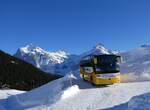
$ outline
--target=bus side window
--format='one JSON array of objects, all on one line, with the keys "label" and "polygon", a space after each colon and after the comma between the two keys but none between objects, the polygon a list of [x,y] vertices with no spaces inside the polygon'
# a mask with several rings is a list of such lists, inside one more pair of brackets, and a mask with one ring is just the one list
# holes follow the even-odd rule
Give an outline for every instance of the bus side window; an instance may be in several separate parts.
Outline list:
[{"label": "bus side window", "polygon": [[87,73],[92,73],[93,71],[93,67],[84,67],[84,71]]}]

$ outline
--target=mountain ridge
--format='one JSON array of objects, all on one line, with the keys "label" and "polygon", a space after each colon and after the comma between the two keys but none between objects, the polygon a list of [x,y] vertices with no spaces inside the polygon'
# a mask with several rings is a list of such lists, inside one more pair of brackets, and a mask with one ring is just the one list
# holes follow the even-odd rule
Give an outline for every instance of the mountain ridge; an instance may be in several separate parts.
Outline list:
[{"label": "mountain ridge", "polygon": [[[123,59],[123,61],[121,65],[120,64],[121,69],[121,73],[124,74],[137,75],[138,73],[138,77],[141,74],[142,81],[144,76],[145,77],[146,76],[142,74],[146,74],[142,72],[147,71],[147,74],[150,75],[150,67],[149,69],[150,63],[150,45],[142,45],[138,48],[134,49],[124,52],[118,52],[107,49],[103,44],[99,43],[98,44],[88,51],[84,52],[81,54],[80,55],[70,54],[66,52],[65,54],[59,53],[56,52],[59,57],[54,56],[46,57],[43,53],[41,56],[37,54],[32,54],[35,53],[31,51],[27,54],[23,53],[23,55],[17,55],[18,51],[15,55],[16,57],[28,62],[41,69],[46,72],[57,73],[64,76],[65,75],[71,72],[73,72],[76,77],[79,77],[79,63],[82,57],[91,54],[113,54],[121,55]],[[57,60],[62,60],[58,62],[56,62],[54,61]],[[55,58],[54,59],[56,60],[49,60],[51,59]],[[47,52],[50,53],[54,53],[52,52]],[[133,78],[136,79],[137,81],[137,78]],[[42,55],[42,59],[41,57]]]}]

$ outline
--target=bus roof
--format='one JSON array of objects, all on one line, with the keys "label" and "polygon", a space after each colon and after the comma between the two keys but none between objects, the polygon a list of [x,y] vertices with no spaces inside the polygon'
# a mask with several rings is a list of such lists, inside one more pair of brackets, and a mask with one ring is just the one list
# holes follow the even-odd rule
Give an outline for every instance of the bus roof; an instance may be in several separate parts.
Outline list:
[{"label": "bus roof", "polygon": [[82,58],[80,62],[80,64],[82,64],[87,63],[92,61],[90,60],[94,57],[107,56],[113,56],[120,57],[120,55],[110,54],[102,54],[98,55],[87,55],[83,57]]},{"label": "bus roof", "polygon": [[91,57],[95,56],[99,57],[97,56],[118,56],[119,57],[121,55],[111,54],[101,54],[97,55],[87,55],[81,58],[83,59],[87,57]]}]

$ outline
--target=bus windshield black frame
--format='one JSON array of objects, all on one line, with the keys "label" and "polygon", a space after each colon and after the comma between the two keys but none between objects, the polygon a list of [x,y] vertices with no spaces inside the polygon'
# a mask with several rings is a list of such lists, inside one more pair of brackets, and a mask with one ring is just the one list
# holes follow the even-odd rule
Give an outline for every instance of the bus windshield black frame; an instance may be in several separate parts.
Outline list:
[{"label": "bus windshield black frame", "polygon": [[95,64],[95,73],[98,74],[114,73],[116,73],[120,72],[119,64],[121,60],[121,57],[116,55],[98,55],[93,57],[97,59],[97,64]]}]

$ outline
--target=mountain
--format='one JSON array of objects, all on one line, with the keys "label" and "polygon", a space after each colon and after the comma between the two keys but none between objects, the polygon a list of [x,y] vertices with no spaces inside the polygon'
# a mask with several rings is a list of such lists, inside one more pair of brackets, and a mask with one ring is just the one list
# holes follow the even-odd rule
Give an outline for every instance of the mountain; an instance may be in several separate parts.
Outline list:
[{"label": "mountain", "polygon": [[[53,61],[48,58],[44,61],[50,62],[49,66],[50,68],[49,70],[53,69],[54,71],[65,72],[64,75],[71,70],[73,74],[67,75],[62,78],[60,78],[42,86],[31,91],[20,94],[2,98],[1,95],[0,108],[2,110],[57,110],[61,110],[59,109],[66,110],[106,110],[150,110],[150,88],[149,90],[150,81],[144,81],[149,80],[150,71],[149,73],[150,49],[150,45],[143,45],[139,48],[124,52],[120,52],[120,53],[108,50],[103,45],[99,44],[89,51],[85,52],[80,55],[72,55],[67,53],[62,55],[59,62],[52,63]],[[121,73],[122,78],[126,79],[128,83],[123,83],[106,86],[94,86],[90,83],[86,82],[81,79],[74,76],[75,75],[79,76],[79,62],[82,57],[91,54],[111,54],[117,53],[123,57],[123,63],[119,66],[121,66]],[[31,63],[36,66],[39,65],[38,67],[42,69],[41,67],[44,62],[43,58],[45,55],[46,51],[36,46],[30,50],[30,46],[23,47],[23,50],[28,47],[29,49],[26,49],[26,54],[24,51],[20,52],[21,47],[15,55],[17,58],[20,54],[21,56],[19,57],[25,60],[29,58],[34,61]],[[50,56],[51,59],[55,58],[58,60],[55,56]],[[142,81],[140,82],[128,82],[131,81]],[[60,53],[58,52],[47,52],[50,53]],[[38,55],[42,53],[43,51],[43,55]],[[2,92],[5,92],[0,90],[0,94]],[[37,60],[38,58],[43,60]],[[33,62],[36,62],[35,65]],[[40,57],[38,56],[42,56],[42,58]]]},{"label": "mountain", "polygon": [[[64,75],[64,72],[67,73],[65,72],[71,68],[68,68],[72,65],[75,65],[76,61],[75,62],[76,58],[76,55],[71,55],[68,53],[62,50],[61,50],[54,52],[48,52],[39,47],[35,46],[31,44],[29,45],[28,45],[19,49],[18,50],[16,54],[14,56],[30,63],[37,67],[46,72],[57,73]],[[69,63],[69,66],[68,65]]]},{"label": "mountain", "polygon": [[21,94],[11,96],[1,101],[0,102],[0,106],[1,110],[149,110],[150,106],[150,89],[148,88],[150,84],[150,81],[146,82],[126,83],[119,84],[103,87],[99,87],[93,86],[89,83],[85,82],[84,81],[80,79],[76,79],[73,75],[67,75],[67,76],[51,82],[45,85],[28,92]]},{"label": "mountain", "polygon": [[114,54],[115,51],[110,50],[106,48],[103,44],[99,43],[97,45],[93,47],[90,51],[86,52],[83,53],[82,56],[91,55],[89,54],[93,55],[106,54]]},{"label": "mountain", "polygon": [[84,52],[84,53],[80,55],[70,54],[68,52],[62,51],[48,52],[37,46],[31,44],[24,47],[20,48],[19,48],[14,56],[18,58],[28,62],[32,64],[37,67],[46,72],[57,73],[61,75],[65,75],[71,72],[76,73],[76,74],[74,75],[79,76],[79,65],[80,59],[84,56],[91,54],[109,54],[113,53],[113,52],[107,49],[101,44],[97,44],[94,48],[87,52]]},{"label": "mountain", "polygon": [[57,73],[64,76],[65,75],[71,72],[77,77],[79,77],[79,63],[82,57],[92,54],[94,55],[101,54],[116,54],[121,55],[123,59],[123,63],[120,65],[121,69],[122,77],[122,81],[125,82],[130,80],[131,81],[137,81],[146,80],[150,80],[150,45],[143,45],[139,48],[130,50],[125,52],[120,52],[112,51],[106,48],[105,47],[103,44],[98,44],[95,46],[90,50],[79,55],[73,55],[63,51],[49,52],[45,51],[42,49],[36,46],[30,45],[28,45],[22,48],[18,49],[17,53],[15,55],[16,57],[28,62],[41,69],[46,72]]},{"label": "mountain", "polygon": [[38,87],[44,84],[49,82],[50,81],[60,78],[60,75],[53,75],[49,73],[44,72],[32,65],[24,61],[10,55],[0,50],[0,88],[7,88],[5,87],[21,90],[30,90],[34,88]]}]

